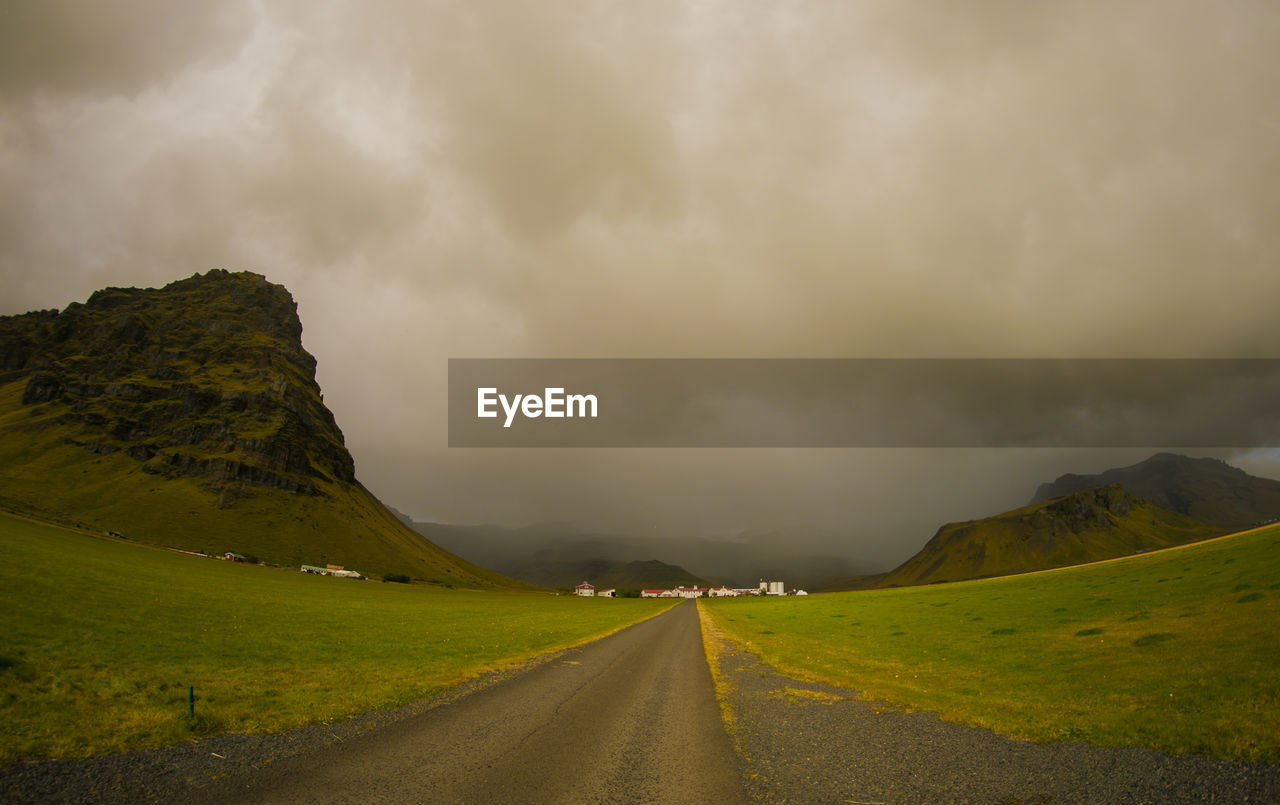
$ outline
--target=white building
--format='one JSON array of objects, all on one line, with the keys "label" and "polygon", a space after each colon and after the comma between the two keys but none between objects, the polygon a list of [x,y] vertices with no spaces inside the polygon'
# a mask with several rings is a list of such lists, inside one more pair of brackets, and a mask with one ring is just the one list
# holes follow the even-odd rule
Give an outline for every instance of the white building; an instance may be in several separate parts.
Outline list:
[{"label": "white building", "polygon": [[674,597],[689,598],[698,598],[707,593],[707,588],[691,587],[678,587],[671,591]]},{"label": "white building", "polygon": [[575,595],[582,597],[593,597],[595,594],[595,586],[585,581],[575,587]]}]

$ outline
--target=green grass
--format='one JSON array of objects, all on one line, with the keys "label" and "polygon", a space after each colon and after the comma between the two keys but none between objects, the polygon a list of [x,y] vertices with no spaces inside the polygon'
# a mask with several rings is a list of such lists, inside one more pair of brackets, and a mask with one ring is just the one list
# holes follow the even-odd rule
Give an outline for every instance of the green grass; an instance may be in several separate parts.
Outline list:
[{"label": "green grass", "polygon": [[[197,736],[227,732],[275,731],[408,703],[483,673],[602,635],[668,608],[670,601],[566,598],[540,593],[464,591],[309,576],[293,572],[198,558],[99,538],[0,515],[0,724],[0,763],[20,758],[79,757],[173,744]],[[187,686],[196,687],[196,719],[188,718]]]},{"label": "green grass", "polygon": [[1144,745],[1167,751],[1280,763],[1280,528],[1275,527],[1215,541],[1100,564],[1035,574],[933,586],[769,599],[725,599],[707,602],[705,608],[718,627],[785,673],[854,688],[865,698],[917,710],[936,712],[948,720],[990,728],[1007,735],[1041,741],[1072,739],[1104,745]]}]

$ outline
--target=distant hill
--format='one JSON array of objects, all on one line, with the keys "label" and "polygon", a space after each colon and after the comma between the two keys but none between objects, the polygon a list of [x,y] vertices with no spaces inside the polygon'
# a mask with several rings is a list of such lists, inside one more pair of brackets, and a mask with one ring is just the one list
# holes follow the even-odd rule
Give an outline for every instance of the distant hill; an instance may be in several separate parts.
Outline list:
[{"label": "distant hill", "polygon": [[548,558],[534,560],[522,568],[513,568],[513,577],[544,587],[569,588],[585,580],[600,588],[614,588],[620,591],[638,591],[643,589],[670,588],[677,586],[707,586],[710,582],[696,577],[683,568],[656,560],[623,562],[614,560],[598,559],[571,561]]},{"label": "distant hill", "polygon": [[209,553],[232,551],[283,564],[341,564],[366,574],[399,574],[435,583],[474,586],[509,586],[517,583],[452,556],[402,524],[357,481],[353,459],[315,380],[315,360],[302,346],[297,306],[288,291],[256,274],[214,270],[155,289],[107,288],[65,308],[0,318],[0,505],[161,545]]},{"label": "distant hill", "polygon": [[985,519],[944,525],[917,554],[887,574],[838,585],[834,588],[907,586],[1011,574],[1090,562],[1219,536],[1224,530],[1136,498],[1118,484],[1080,492],[1031,505]]},{"label": "distant hill", "polygon": [[1135,465],[1109,470],[1096,475],[1064,474],[1051,483],[1042,483],[1031,500],[1035,503],[1101,486],[1120,484],[1131,494],[1162,507],[1230,531],[1240,530],[1280,517],[1280,481],[1256,477],[1215,458],[1194,458],[1168,453],[1159,453]]},{"label": "distant hill", "polygon": [[653,587],[706,584],[706,580],[679,566],[655,559],[641,560],[626,558],[627,549],[605,541],[585,540],[543,541],[537,537],[547,532],[563,533],[570,527],[546,525],[514,529],[491,526],[471,526],[417,523],[400,514],[400,517],[433,542],[448,550],[512,578],[544,587],[571,588],[586,580],[599,587],[613,587],[619,590],[636,590]]},{"label": "distant hill", "polygon": [[790,587],[813,588],[821,584],[857,574],[860,568],[844,557],[832,555],[835,539],[830,533],[804,528],[738,534],[732,539],[640,537],[583,531],[566,524],[539,524],[515,528],[490,525],[454,525],[414,521],[401,514],[403,520],[434,543],[474,563],[519,579],[546,578],[535,570],[550,558],[569,563],[580,563],[586,560],[607,560],[621,564],[659,560],[669,566],[678,566],[688,577],[738,587],[755,587],[762,578],[782,580]]}]

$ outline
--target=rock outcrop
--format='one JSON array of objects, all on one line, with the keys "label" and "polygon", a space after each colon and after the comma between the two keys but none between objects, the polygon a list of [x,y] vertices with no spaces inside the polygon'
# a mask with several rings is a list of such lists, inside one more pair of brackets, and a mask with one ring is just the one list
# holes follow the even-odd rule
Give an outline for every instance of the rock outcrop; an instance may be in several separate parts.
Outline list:
[{"label": "rock outcrop", "polygon": [[214,270],[155,289],[107,288],[61,311],[42,311],[0,318],[0,508],[135,541],[213,555],[235,552],[284,566],[338,564],[368,575],[393,575],[445,586],[528,587],[457,558],[405,526],[356,480],[354,463],[315,379],[316,361],[303,347],[297,306],[287,290],[255,274]]},{"label": "rock outcrop", "polygon": [[1240,530],[1280,517],[1280,481],[1253,476],[1218,459],[1210,458],[1194,458],[1168,453],[1159,453],[1135,465],[1113,469],[1094,475],[1064,474],[1051,483],[1041,484],[1032,499],[1033,503],[1113,484],[1120,484],[1131,494],[1162,507],[1229,530]]},{"label": "rock outcrop", "polygon": [[315,378],[316,361],[303,347],[296,305],[288,291],[256,274],[214,270],[155,289],[107,288],[61,311],[41,311],[0,319],[0,372],[5,383],[26,377],[20,402],[31,409],[28,427],[58,430],[63,440],[98,454],[122,453],[140,462],[148,474],[198,476],[213,485],[242,484],[269,486],[300,494],[321,495],[318,480],[355,481],[354,463],[333,416],[324,405]]}]

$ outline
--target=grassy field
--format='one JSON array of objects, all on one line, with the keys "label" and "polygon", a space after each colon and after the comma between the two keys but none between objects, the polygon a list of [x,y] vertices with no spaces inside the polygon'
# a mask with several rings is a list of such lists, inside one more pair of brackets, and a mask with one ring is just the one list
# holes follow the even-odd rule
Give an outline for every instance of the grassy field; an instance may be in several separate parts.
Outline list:
[{"label": "grassy field", "polygon": [[[0,515],[0,732],[0,763],[18,758],[77,757],[178,743],[192,737],[230,731],[275,731],[411,702],[488,670],[516,663],[617,630],[669,607],[671,601],[557,598],[545,593],[477,592],[329,578],[187,556],[89,536]],[[188,717],[188,685],[196,688],[196,718]]]},{"label": "grassy field", "polygon": [[1104,745],[1145,745],[1165,750],[1280,764],[1280,526],[1219,540],[1110,562],[1027,575],[933,586],[769,599],[722,599],[703,603],[717,627],[785,673],[860,690],[863,697],[1034,740],[1081,740]]}]

